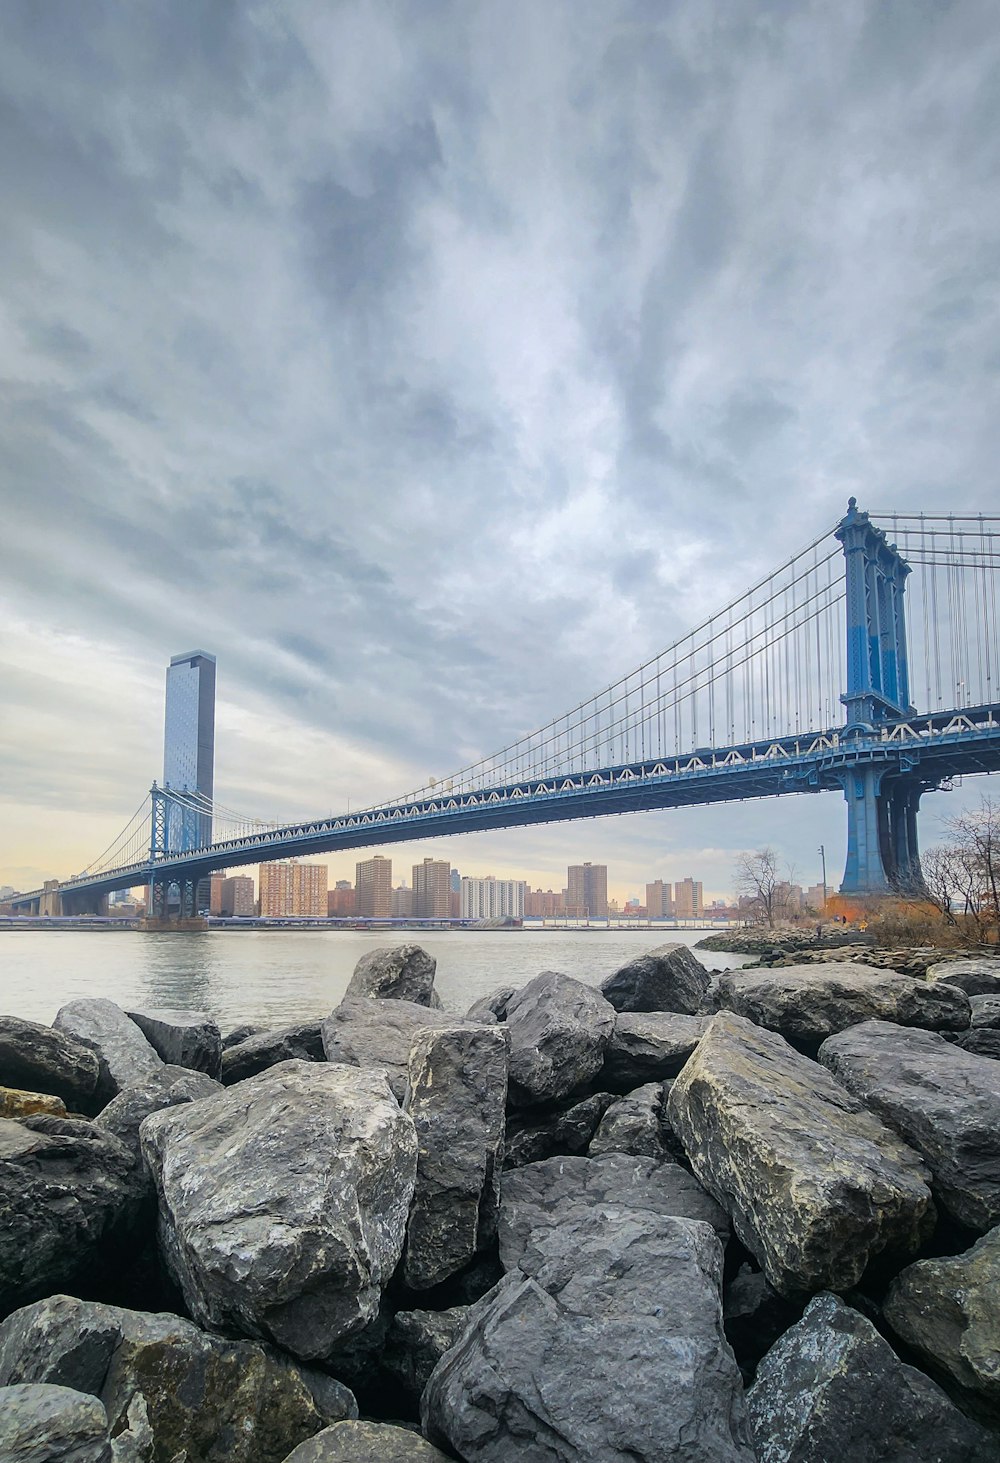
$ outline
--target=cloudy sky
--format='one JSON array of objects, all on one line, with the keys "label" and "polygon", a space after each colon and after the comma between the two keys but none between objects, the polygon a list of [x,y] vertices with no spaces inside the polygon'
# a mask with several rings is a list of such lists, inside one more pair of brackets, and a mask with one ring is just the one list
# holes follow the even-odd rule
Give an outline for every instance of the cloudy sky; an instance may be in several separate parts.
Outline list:
[{"label": "cloudy sky", "polygon": [[[836,521],[853,493],[864,508],[997,510],[1000,448],[1000,32],[994,0],[501,0],[72,3],[5,0],[0,18],[0,499],[0,881],[24,888],[84,866],[128,820],[162,766],[163,669],[170,655],[200,646],[219,657],[216,796],[260,817],[290,819],[388,798],[511,740],[639,663]],[[737,850],[771,841],[812,881],[821,840],[839,877],[845,841],[843,805],[832,795],[473,836],[393,851],[398,871],[432,851],[470,873],[515,873],[561,888],[568,860],[607,861],[614,892],[691,874],[725,893]],[[957,795],[928,798],[925,833]],[[331,862],[332,875],[353,874],[354,854]]]}]

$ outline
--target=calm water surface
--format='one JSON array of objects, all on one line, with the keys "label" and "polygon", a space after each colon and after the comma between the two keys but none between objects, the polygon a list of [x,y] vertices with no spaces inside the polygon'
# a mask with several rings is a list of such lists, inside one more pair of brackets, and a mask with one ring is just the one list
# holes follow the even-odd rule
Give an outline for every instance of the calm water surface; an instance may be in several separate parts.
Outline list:
[{"label": "calm water surface", "polygon": [[[445,1008],[463,1013],[475,999],[502,985],[521,985],[543,970],[560,970],[594,986],[634,956],[671,941],[694,945],[706,932],[702,930],[590,930],[564,930],[395,932],[226,930],[186,934],[145,933],[136,931],[0,931],[0,1012],[50,1024],[61,1004],[80,997],[108,997],[123,1006],[179,1007],[209,1011],[225,1030],[245,1020],[274,1027],[324,1016],[340,1001],[359,957],[374,948],[407,942],[421,943],[437,960],[436,985]],[[698,950],[697,955],[709,969],[736,967],[753,958]]]}]

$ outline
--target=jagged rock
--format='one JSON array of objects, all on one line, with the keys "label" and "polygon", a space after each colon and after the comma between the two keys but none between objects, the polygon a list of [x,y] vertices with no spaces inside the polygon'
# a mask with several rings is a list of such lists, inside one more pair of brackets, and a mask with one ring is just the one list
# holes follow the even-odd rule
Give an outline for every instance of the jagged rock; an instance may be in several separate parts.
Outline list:
[{"label": "jagged rock", "polygon": [[455,1016],[411,1002],[398,999],[383,1001],[367,997],[353,997],[344,999],[321,1024],[323,1048],[328,1061],[366,1068],[377,1067],[385,1070],[398,1101],[403,1102],[407,1087],[409,1052],[418,1034],[428,1028],[440,1030],[455,1025]]},{"label": "jagged rock", "polygon": [[221,1075],[222,1038],[218,1025],[208,1014],[196,1011],[154,1008],[145,1010],[130,1010],[125,1013],[136,1024],[165,1063],[204,1073],[217,1080]]},{"label": "jagged rock", "polygon": [[993,1060],[1000,1060],[1000,1030],[991,1028],[978,1028],[959,1036],[954,1044],[962,1050],[976,1056]]},{"label": "jagged rock", "polygon": [[970,995],[971,1025],[973,1029],[1000,1029],[1000,994]]},{"label": "jagged rock", "polygon": [[474,1002],[466,1013],[465,1021],[483,1021],[487,1024],[505,1021],[508,1007],[511,999],[516,993],[518,988],[513,986],[501,986],[494,991]]},{"label": "jagged rock", "polygon": [[903,1270],[892,1283],[883,1311],[892,1329],[932,1367],[946,1375],[966,1392],[976,1394],[995,1417],[1000,1418],[1000,1312],[997,1301],[1000,1291],[1000,1226],[990,1231],[964,1254],[949,1258],[921,1260]]},{"label": "jagged rock", "polygon": [[122,1262],[133,1246],[142,1193],[131,1154],[114,1136],[87,1120],[34,1116],[18,1121],[0,1120],[0,1297],[0,1315],[53,1290],[94,1283]]},{"label": "jagged rock", "polygon": [[155,1463],[155,1439],[149,1422],[145,1399],[141,1393],[136,1393],[126,1409],[124,1419],[126,1425],[123,1431],[117,1433],[111,1444],[112,1463]]},{"label": "jagged rock", "polygon": [[927,968],[926,975],[929,982],[940,982],[955,985],[970,995],[1000,995],[1000,960],[988,958],[963,958],[944,961],[933,964]]},{"label": "jagged rock", "polygon": [[557,1111],[541,1121],[509,1120],[503,1168],[511,1169],[554,1156],[585,1153],[604,1113],[615,1099],[611,1093],[597,1093],[565,1109]]},{"label": "jagged rock", "polygon": [[588,1148],[588,1154],[593,1157],[604,1153],[615,1152],[663,1161],[671,1156],[661,1126],[663,1093],[661,1084],[653,1082],[640,1087],[612,1103],[606,1111]]},{"label": "jagged rock", "polygon": [[436,960],[419,945],[407,944],[397,947],[372,950],[363,955],[356,965],[344,998],[366,997],[403,1000],[427,1007],[439,1009],[441,1004],[434,987]]},{"label": "jagged rock", "polygon": [[141,1126],[142,1149],[158,1188],[161,1251],[194,1319],[207,1326],[271,1340],[303,1359],[323,1358],[341,1338],[362,1327],[377,1314],[381,1293],[400,1259],[415,1176],[417,1146],[412,1120],[400,1111],[383,1074],[328,1063],[286,1062],[211,1098],[151,1115]]},{"label": "jagged rock", "polygon": [[253,1023],[241,1023],[221,1037],[223,1050],[227,1050],[231,1047],[241,1044],[253,1036],[260,1035],[266,1033],[266,1028]]},{"label": "jagged rock", "polygon": [[453,1344],[467,1320],[469,1307],[462,1305],[439,1311],[420,1310],[400,1311],[395,1315],[389,1328],[382,1358],[383,1366],[398,1384],[411,1404],[417,1405],[431,1374],[443,1355]]},{"label": "jagged rock", "polygon": [[606,1047],[601,1081],[620,1090],[629,1091],[643,1083],[660,1081],[677,1075],[697,1045],[707,1025],[707,1017],[660,1012],[626,1012],[618,1016]]},{"label": "jagged rock", "polygon": [[729,1213],[738,1237],[761,1265],[770,1283],[785,1296],[832,1285],[842,1290],[856,1284],[871,1259],[884,1251],[902,1259],[913,1255],[933,1228],[935,1217],[926,1171],[919,1157],[814,1062],[794,1051],[781,1037],[729,1012],[714,1016],[696,1051],[670,1090],[667,1113],[700,1181]]},{"label": "jagged rock", "polygon": [[282,1062],[289,1060],[320,1061],[325,1060],[319,1022],[301,1023],[277,1030],[263,1032],[223,1049],[221,1061],[221,1079],[224,1085],[229,1086],[261,1073]]},{"label": "jagged rock", "polygon": [[473,1307],[456,1344],[444,1355],[427,1384],[422,1403],[423,1428],[431,1440],[453,1448],[468,1463],[550,1463],[554,1460],[618,1463],[626,1459],[655,1463],[684,1457],[721,1463],[754,1463],[738,1368],[723,1335],[720,1295],[722,1251],[715,1233],[704,1223],[632,1210],[619,1213],[594,1213],[556,1227],[539,1240],[534,1252]]},{"label": "jagged rock", "polygon": [[113,1134],[130,1150],[137,1164],[141,1165],[140,1124],[152,1113],[184,1103],[192,1102],[221,1092],[220,1084],[204,1073],[165,1063],[157,1072],[140,1085],[126,1088],[105,1107],[94,1121],[97,1125]]},{"label": "jagged rock", "polygon": [[570,976],[555,972],[543,972],[514,995],[507,1010],[506,1027],[510,1035],[510,1091],[515,1104],[528,1105],[557,1101],[589,1083],[601,1069],[606,1045],[614,1026],[615,1010],[596,991]]},{"label": "jagged rock", "polygon": [[0,1458],[5,1463],[113,1463],[105,1410],[99,1400],[64,1387],[25,1384],[0,1388]]},{"label": "jagged rock", "polygon": [[708,970],[685,944],[671,943],[658,947],[627,963],[602,983],[600,992],[618,1012],[674,1012],[692,1015],[698,1012],[710,978]]},{"label": "jagged rock", "polygon": [[919,1371],[902,1363],[869,1321],[831,1294],[821,1294],[810,1302],[801,1321],[785,1333],[761,1363],[747,1398],[759,1463],[911,1463],[996,1463],[996,1441],[955,1407],[937,1385]]},{"label": "jagged rock", "polygon": [[723,1290],[724,1321],[727,1338],[732,1347],[745,1382],[750,1382],[761,1359],[782,1334],[801,1317],[802,1306],[791,1303],[775,1291],[762,1272],[753,1270],[745,1263]]},{"label": "jagged rock", "polygon": [[139,1029],[116,1003],[103,998],[85,998],[69,1002],[61,1007],[55,1018],[54,1027],[79,1041],[96,1055],[99,1065],[97,1096],[102,1103],[109,1101],[126,1087],[139,1084],[158,1070],[162,1064],[161,1059]]},{"label": "jagged rock", "polygon": [[68,1117],[66,1106],[62,1099],[51,1095],[5,1087],[0,1087],[0,1118],[15,1119],[37,1114],[59,1117]]},{"label": "jagged rock", "polygon": [[685,1168],[613,1152],[595,1157],[552,1158],[505,1175],[498,1232],[501,1263],[506,1270],[531,1268],[525,1257],[534,1253],[552,1230],[575,1224],[589,1214],[667,1216],[701,1221],[711,1225],[724,1243],[730,1231],[725,1213]]},{"label": "jagged rock", "polygon": [[296,1448],[284,1463],[450,1463],[449,1457],[424,1439],[419,1433],[393,1424],[364,1421],[348,1421],[335,1424]]},{"label": "jagged rock", "polygon": [[507,1031],[472,1023],[418,1032],[410,1052],[405,1109],[413,1121],[418,1143],[416,1181],[409,1217],[403,1273],[406,1284],[416,1290],[431,1288],[468,1264],[495,1237],[505,1128],[508,1052]]},{"label": "jagged rock", "polygon": [[845,1088],[852,1092],[921,1154],[932,1174],[935,1197],[959,1221],[980,1234],[1000,1222],[1000,1065],[963,1051],[934,1033],[903,1029],[886,1022],[868,1022],[828,1039],[820,1049],[819,1058]]},{"label": "jagged rock", "polygon": [[849,963],[829,962],[818,966],[798,965],[775,970],[731,971],[719,981],[719,994],[723,1007],[785,1037],[792,1044],[812,1051],[829,1035],[871,1019],[893,1021],[899,1025],[958,1031],[969,1027],[970,1011],[967,997],[955,987],[935,986],[898,974]]},{"label": "jagged rock", "polygon": [[73,1110],[89,1109],[97,1088],[100,1064],[91,1048],[64,1031],[11,1016],[0,1016],[0,1083],[13,1088],[52,1094],[60,1098]]},{"label": "jagged rock", "polygon": [[153,1438],[155,1459],[172,1459],[182,1454],[196,1463],[276,1463],[292,1448],[333,1421],[358,1416],[351,1391],[322,1372],[300,1366],[264,1345],[209,1336],[189,1321],[171,1314],[148,1314],[56,1295],[14,1313],[0,1327],[0,1383],[45,1381],[99,1397],[115,1436],[131,1417],[134,1398],[142,1398],[142,1417]]}]

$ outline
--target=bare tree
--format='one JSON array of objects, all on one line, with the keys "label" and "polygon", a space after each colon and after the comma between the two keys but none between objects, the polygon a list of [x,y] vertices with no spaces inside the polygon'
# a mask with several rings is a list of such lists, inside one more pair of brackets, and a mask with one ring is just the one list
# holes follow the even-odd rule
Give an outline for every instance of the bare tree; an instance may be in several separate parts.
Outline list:
[{"label": "bare tree", "polygon": [[931,905],[959,938],[981,944],[1000,935],[1000,807],[984,796],[978,809],[965,812],[943,822],[950,837],[947,842],[930,848],[921,858],[920,874],[898,890],[909,903]]},{"label": "bare tree", "polygon": [[737,892],[746,897],[758,920],[772,930],[777,919],[788,913],[788,895],[795,874],[789,869],[783,873],[779,866],[779,855],[770,846],[741,854],[736,867],[735,878]]}]

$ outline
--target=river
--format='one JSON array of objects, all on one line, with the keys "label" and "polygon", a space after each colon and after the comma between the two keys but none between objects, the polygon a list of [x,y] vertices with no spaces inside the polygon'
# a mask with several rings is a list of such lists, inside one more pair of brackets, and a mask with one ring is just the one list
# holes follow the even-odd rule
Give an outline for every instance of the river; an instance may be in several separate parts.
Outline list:
[{"label": "river", "polygon": [[[420,942],[437,960],[436,986],[445,1008],[462,1014],[475,999],[502,985],[521,986],[542,970],[559,970],[594,986],[630,959],[669,941],[695,945],[706,930],[589,930],[442,931],[393,933],[338,930],[214,930],[202,933],[149,933],[134,931],[25,930],[0,932],[0,1012],[50,1024],[61,1004],[82,997],[108,997],[124,1007],[187,1008],[211,1012],[224,1031],[246,1020],[271,1027],[320,1018],[341,1000],[359,956],[374,948],[407,942]],[[755,958],[700,950],[696,955],[710,969],[735,967]]]}]

